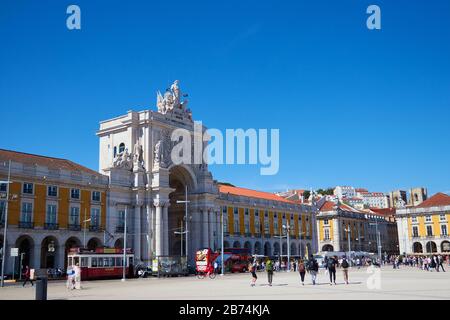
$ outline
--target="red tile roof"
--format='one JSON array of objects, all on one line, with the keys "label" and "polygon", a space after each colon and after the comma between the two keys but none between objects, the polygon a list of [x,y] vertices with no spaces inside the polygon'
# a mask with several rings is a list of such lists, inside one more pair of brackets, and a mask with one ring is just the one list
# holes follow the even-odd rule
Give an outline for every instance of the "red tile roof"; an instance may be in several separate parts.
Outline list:
[{"label": "red tile roof", "polygon": [[394,208],[382,208],[384,209],[378,208],[370,208],[370,210],[376,213],[381,214],[387,216],[394,216],[396,212],[396,209]]},{"label": "red tile roof", "polygon": [[426,208],[440,206],[446,206],[450,205],[450,196],[446,194],[442,193],[438,193],[436,194],[419,205],[418,204],[417,208]]},{"label": "red tile roof", "polygon": [[227,185],[223,185],[219,184],[219,189],[220,193],[226,194],[230,194],[239,196],[243,196],[252,198],[268,200],[288,203],[293,204],[298,204],[298,202],[288,200],[275,194],[243,188],[238,187],[234,187]]},{"label": "red tile roof", "polygon": [[7,161],[9,160],[31,166],[36,165],[47,167],[51,169],[60,169],[72,171],[76,171],[78,170],[87,173],[87,174],[100,176],[100,173],[66,159],[57,158],[31,154],[15,151],[0,149],[0,161]]}]

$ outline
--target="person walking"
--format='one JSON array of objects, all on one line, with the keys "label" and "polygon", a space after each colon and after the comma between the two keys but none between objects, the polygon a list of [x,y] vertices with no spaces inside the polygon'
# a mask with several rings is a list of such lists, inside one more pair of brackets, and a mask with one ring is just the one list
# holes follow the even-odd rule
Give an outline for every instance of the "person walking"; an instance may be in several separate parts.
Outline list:
[{"label": "person walking", "polygon": [[346,258],[343,258],[343,260],[341,266],[343,271],[344,279],[345,282],[348,286],[349,282],[349,278],[348,274],[349,268],[349,264]]},{"label": "person walking", "polygon": [[251,287],[255,287],[256,286],[256,282],[258,278],[257,275],[257,263],[254,261],[249,267],[249,271],[251,272],[252,278]]},{"label": "person walking", "polygon": [[66,273],[67,273],[67,289],[72,290],[76,289],[75,288],[75,272],[71,265],[69,266]]},{"label": "person walking", "polygon": [[269,259],[266,264],[266,269],[268,277],[268,280],[269,286],[272,286],[273,278],[273,270],[274,266],[272,260]]},{"label": "person walking", "polygon": [[313,255],[311,255],[308,264],[310,275],[311,273],[312,283],[314,285],[316,285],[317,275],[317,274],[319,270],[319,266],[317,262],[317,260],[315,260]]},{"label": "person walking", "polygon": [[31,271],[28,265],[25,268],[23,275],[24,275],[24,280],[25,278],[23,285],[24,288],[26,284],[29,281],[31,284],[33,288],[34,286],[34,284],[32,279],[31,278]]},{"label": "person walking", "polygon": [[306,271],[306,267],[304,262],[302,258],[298,263],[298,269],[301,279],[302,286],[304,286]]},{"label": "person walking", "polygon": [[441,267],[442,269],[443,270],[441,271],[446,272],[444,268],[444,259],[442,255],[439,255],[438,258],[438,271],[439,271]]},{"label": "person walking", "polygon": [[336,268],[337,262],[335,257],[331,257],[328,261],[327,267],[330,279],[330,285],[336,285]]}]

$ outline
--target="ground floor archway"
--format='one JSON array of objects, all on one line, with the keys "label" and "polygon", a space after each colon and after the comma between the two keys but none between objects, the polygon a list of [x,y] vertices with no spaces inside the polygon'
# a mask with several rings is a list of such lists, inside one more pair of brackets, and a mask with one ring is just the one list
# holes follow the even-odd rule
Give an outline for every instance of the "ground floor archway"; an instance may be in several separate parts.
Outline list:
[{"label": "ground floor archway", "polygon": [[326,244],[328,245],[324,245],[322,248],[322,251],[325,252],[333,252],[334,250],[333,246],[329,244]]},{"label": "ground floor archway", "polygon": [[239,241],[235,241],[233,244],[233,248],[241,248],[241,245]]},{"label": "ground floor archway", "polygon": [[56,264],[57,263],[56,258],[58,254],[58,250],[59,246],[58,240],[54,237],[53,236],[49,236],[45,238],[44,238],[42,242],[41,243],[41,265],[40,267],[44,269],[52,269],[57,267]]},{"label": "ground floor archway", "polygon": [[64,255],[64,268],[67,269],[68,260],[67,257],[71,249],[76,248],[81,248],[82,246],[81,240],[76,237],[69,237],[71,238],[67,239],[64,245],[65,254]]},{"label": "ground floor archway", "polygon": [[427,253],[437,253],[437,246],[435,242],[433,241],[431,241],[427,243],[426,246]]},{"label": "ground floor archway", "polygon": [[87,249],[91,251],[95,251],[96,249],[101,247],[102,245],[101,240],[98,240],[100,239],[94,237],[89,240],[87,244]]},{"label": "ground floor archway", "polygon": [[272,255],[271,244],[268,242],[266,242],[264,246],[264,256],[269,257]]},{"label": "ground floor archway", "polygon": [[31,268],[35,268],[40,266],[34,266],[33,264],[34,254],[35,254],[34,249],[34,244],[35,246],[33,239],[27,235],[26,235],[19,237],[16,241],[16,246],[19,250],[19,260],[21,256],[22,265],[20,267],[20,263],[16,263],[16,267],[14,272],[18,273],[22,271],[21,268],[26,268],[24,267],[29,266]]},{"label": "ground floor archway", "polygon": [[256,242],[254,248],[254,253],[257,255],[261,255],[263,254],[262,250],[262,246],[260,242]]},{"label": "ground floor archway", "polygon": [[441,252],[444,253],[449,253],[450,251],[450,242],[448,241],[443,241],[441,244]]},{"label": "ground floor archway", "polygon": [[421,243],[417,242],[413,244],[413,252],[416,253],[423,253],[423,247]]}]

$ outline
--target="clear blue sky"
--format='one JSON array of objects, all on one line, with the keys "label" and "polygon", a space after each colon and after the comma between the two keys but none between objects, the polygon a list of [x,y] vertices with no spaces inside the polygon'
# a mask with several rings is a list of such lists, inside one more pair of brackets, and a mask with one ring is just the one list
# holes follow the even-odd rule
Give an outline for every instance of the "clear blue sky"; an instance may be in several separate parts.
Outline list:
[{"label": "clear blue sky", "polygon": [[[375,1],[353,0],[327,1],[198,0],[194,1],[104,1],[96,0],[50,1],[1,0],[0,5],[0,116],[2,127],[1,148],[66,158],[98,170],[98,141],[95,134],[100,121],[123,114],[128,110],[155,108],[156,90],[163,90],[175,79],[181,80],[181,88],[190,95],[190,105],[196,119],[213,128],[279,128],[281,132],[281,169],[277,176],[261,177],[257,166],[212,167],[215,178],[242,186],[270,191],[289,188],[316,188],[345,184],[385,192],[393,189],[426,186],[430,193],[450,190],[450,1]],[[66,27],[66,7],[71,4],[80,5],[82,13],[82,31],[69,31]],[[366,8],[371,4],[380,5],[382,12],[382,31],[369,31],[366,27]]]}]

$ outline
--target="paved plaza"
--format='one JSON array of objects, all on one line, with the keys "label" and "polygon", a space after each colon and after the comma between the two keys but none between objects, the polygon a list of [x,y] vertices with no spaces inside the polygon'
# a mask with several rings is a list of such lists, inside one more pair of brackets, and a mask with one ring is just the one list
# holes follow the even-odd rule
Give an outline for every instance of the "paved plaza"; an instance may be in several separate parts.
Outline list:
[{"label": "paved plaza", "polygon": [[[394,270],[390,268],[383,268],[381,274],[381,289],[370,290],[367,283],[372,274],[368,274],[366,269],[350,271],[350,285],[345,285],[342,280],[342,273],[338,270],[338,286],[329,286],[327,275],[322,269],[319,276],[319,285],[311,286],[309,274],[307,277],[307,283],[303,288],[299,282],[299,277],[297,273],[275,273],[273,287],[267,286],[265,273],[259,274],[258,285],[254,288],[250,287],[250,274],[238,274],[219,277],[215,280],[207,279],[200,280],[194,277],[157,279],[158,278],[128,280],[124,283],[118,280],[83,282],[83,290],[77,291],[67,291],[64,282],[53,282],[48,285],[48,300],[251,300],[255,301],[262,300],[381,300],[450,299],[450,272],[445,273],[427,272],[409,268]],[[35,289],[30,286],[23,288],[19,285],[10,285],[0,290],[0,300],[33,300],[35,295]],[[374,286],[377,282],[369,281],[369,286]]]}]

